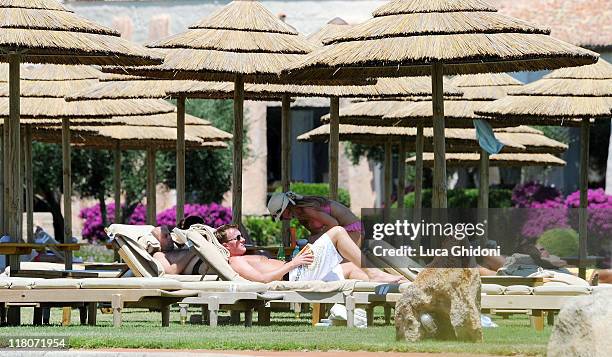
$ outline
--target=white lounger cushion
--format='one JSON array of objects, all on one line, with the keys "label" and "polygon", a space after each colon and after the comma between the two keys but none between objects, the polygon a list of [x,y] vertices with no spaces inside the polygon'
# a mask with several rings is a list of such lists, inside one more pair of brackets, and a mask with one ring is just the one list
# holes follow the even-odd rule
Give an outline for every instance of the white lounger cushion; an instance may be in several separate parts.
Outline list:
[{"label": "white lounger cushion", "polygon": [[571,286],[568,285],[564,286],[540,286],[534,288],[534,295],[545,295],[566,296],[589,295],[591,294],[591,290],[589,287],[579,286]]},{"label": "white lounger cushion", "polygon": [[164,274],[163,277],[167,279],[171,279],[176,280],[180,282],[200,282],[207,281],[205,282],[213,281],[217,281],[219,276],[215,275],[182,275],[168,274]]},{"label": "white lounger cushion", "polygon": [[109,237],[114,239],[117,234],[130,238],[135,241],[137,241],[141,237],[146,235],[150,233],[155,227],[151,225],[133,225],[115,224],[111,224],[106,230],[106,232]]},{"label": "white lounger cushion", "polygon": [[81,279],[81,288],[84,289],[150,289],[173,290],[178,290],[182,289],[180,282],[172,279],[148,277],[150,278],[99,278]]},{"label": "white lounger cushion", "polygon": [[349,294],[354,291],[357,280],[345,280],[343,281],[324,282],[322,281],[276,281],[266,284],[269,291],[287,291],[310,292],[319,292],[323,293],[334,292],[342,292]]},{"label": "white lounger cushion", "polygon": [[31,288],[34,289],[79,289],[81,285],[81,279],[76,279],[58,278],[56,279],[43,279],[35,281]]},{"label": "white lounger cushion", "polygon": [[523,285],[514,285],[512,286],[506,287],[505,295],[531,295],[533,291],[531,287]]},{"label": "white lounger cushion", "polygon": [[217,281],[204,281],[200,282],[181,282],[181,288],[185,290],[195,290],[207,292],[246,292],[263,293],[268,291],[266,284],[253,282]]},{"label": "white lounger cushion", "polygon": [[506,287],[496,284],[482,284],[481,288],[481,292],[482,294],[491,295],[502,295],[506,292]]},{"label": "white lounger cushion", "polygon": [[27,289],[31,289],[35,282],[43,279],[37,278],[31,278],[11,277],[7,277],[3,279],[6,279],[10,284],[10,289],[15,289],[20,290]]},{"label": "white lounger cushion", "polygon": [[7,278],[6,276],[2,276],[1,278],[0,276],[0,289],[9,289],[11,285],[11,282]]}]

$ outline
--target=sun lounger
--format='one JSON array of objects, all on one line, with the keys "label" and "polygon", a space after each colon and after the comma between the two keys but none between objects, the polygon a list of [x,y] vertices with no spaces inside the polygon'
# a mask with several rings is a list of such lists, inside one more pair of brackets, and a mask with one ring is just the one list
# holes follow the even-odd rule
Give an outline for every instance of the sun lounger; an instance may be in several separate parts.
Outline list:
[{"label": "sun lounger", "polygon": [[89,315],[89,324],[95,325],[97,302],[110,302],[113,310],[113,326],[121,326],[121,312],[123,308],[132,307],[160,309],[162,316],[162,325],[166,327],[169,323],[169,306],[186,297],[197,295],[197,292],[184,290],[179,282],[171,279],[157,278],[102,278],[80,279],[48,279],[0,277],[0,303],[9,308],[13,306],[27,306],[32,303],[34,307],[63,307],[81,303],[87,304]]},{"label": "sun lounger", "polygon": [[[266,284],[268,291],[278,295],[277,299],[271,301],[270,303],[280,302],[287,303],[302,303],[331,304],[340,303],[346,305],[348,317],[347,326],[351,328],[354,324],[354,310],[357,305],[369,306],[373,303],[371,299],[375,294],[376,289],[382,287],[389,287],[390,284],[368,283],[351,280],[331,282],[312,281],[300,282],[277,281]],[[245,281],[232,268],[213,242],[215,238],[213,229],[207,228],[197,230],[191,229],[186,231],[174,230],[175,234],[180,234],[203,260],[216,271],[221,280],[232,281]],[[267,314],[270,310],[259,313]],[[194,299],[188,299],[193,303]],[[379,304],[385,302],[374,302]],[[264,319],[268,318],[264,314]]]}]

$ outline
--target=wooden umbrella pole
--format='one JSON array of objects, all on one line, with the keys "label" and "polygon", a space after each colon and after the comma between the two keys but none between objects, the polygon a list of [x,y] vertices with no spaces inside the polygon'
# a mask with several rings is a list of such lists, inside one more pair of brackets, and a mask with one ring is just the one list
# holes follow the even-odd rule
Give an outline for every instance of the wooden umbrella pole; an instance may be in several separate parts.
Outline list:
[{"label": "wooden umbrella pole", "polygon": [[[485,149],[480,149],[479,174],[479,198],[478,202],[479,216],[479,221],[482,222],[488,221],[489,217],[488,211],[489,207],[489,172],[490,162],[489,153],[484,150]],[[485,236],[481,239],[486,240],[488,236],[485,231]]]},{"label": "wooden umbrella pole", "polygon": [[489,208],[489,154],[484,149],[480,149],[479,174],[479,195],[478,208],[481,210],[485,210]]},{"label": "wooden umbrella pole", "polygon": [[420,213],[422,208],[422,200],[423,178],[423,166],[424,138],[424,130],[423,125],[417,126],[416,151],[415,174],[415,222],[419,222],[421,217]]},{"label": "wooden umbrella pole", "polygon": [[63,191],[64,199],[63,197],[64,209],[64,243],[70,243],[72,236],[72,214],[71,199],[72,193],[71,170],[71,150],[70,143],[71,139],[70,122],[68,118],[62,118],[62,152],[63,174]]},{"label": "wooden umbrella pole", "polygon": [[581,149],[580,172],[580,199],[579,222],[579,277],[586,280],[586,269],[585,265],[587,257],[588,229],[588,176],[589,156],[590,134],[590,121],[587,117],[582,120],[581,131]]},{"label": "wooden umbrella pole", "polygon": [[401,219],[405,218],[404,215],[404,203],[406,184],[406,173],[407,145],[405,137],[400,139],[398,162],[398,182],[397,199],[399,212]]},{"label": "wooden umbrella pole", "polygon": [[[292,139],[291,141],[291,127],[292,123],[291,112],[291,98],[287,95],[282,95],[282,118],[281,129],[282,133],[281,138],[281,183],[283,192],[286,192],[290,190],[291,176],[291,159],[290,161]],[[284,246],[288,246],[290,242],[290,220],[282,220],[282,238]]]},{"label": "wooden umbrella pole", "polygon": [[120,143],[118,140],[113,150],[114,166],[113,176],[114,190],[114,202],[115,216],[114,223],[122,223],[121,197],[121,152]]},{"label": "wooden umbrella pole", "polygon": [[32,129],[29,125],[25,127],[24,146],[25,176],[26,198],[26,222],[27,232],[26,237],[28,243],[33,243],[34,239],[33,216],[34,201],[33,184],[32,142]]},{"label": "wooden umbrella pole", "polygon": [[334,201],[338,201],[339,173],[339,97],[330,97],[330,129],[329,152],[329,198]]},{"label": "wooden umbrella pole", "polygon": [[[5,211],[6,233],[16,242],[21,241],[22,229],[22,200],[20,139],[21,141],[20,128],[20,55],[16,53],[11,53],[8,55],[9,63],[9,118],[5,122],[5,152],[4,157],[5,161],[4,172],[8,174],[4,176],[5,182]],[[14,267],[18,269],[18,265]]]},{"label": "wooden umbrella pole", "polygon": [[432,65],[432,87],[433,119],[434,163],[433,188],[432,197],[432,208],[447,208],[447,193],[445,151],[445,130],[444,109],[443,86],[443,63],[436,63]]},{"label": "wooden umbrella pole", "polygon": [[147,149],[146,157],[147,175],[147,187],[146,191],[147,203],[147,224],[156,226],[156,149],[151,147]]},{"label": "wooden umbrella pole", "polygon": [[232,186],[233,190],[232,199],[232,204],[233,224],[241,224],[242,216],[242,174],[243,142],[244,90],[244,79],[242,75],[238,74],[235,79],[234,102],[234,117],[233,140],[233,169]]},{"label": "wooden umbrella pole", "polygon": [[392,185],[392,146],[390,142],[386,142],[384,148],[385,148],[384,159],[384,205],[385,217],[389,217],[389,211],[391,207]]},{"label": "wooden umbrella pole", "polygon": [[185,157],[186,153],[185,142],[185,104],[186,98],[183,96],[179,96],[177,102],[177,129],[176,168],[176,193],[177,197],[176,212],[176,221],[177,223],[184,218],[185,194],[186,187],[185,182],[185,174],[186,170]]},{"label": "wooden umbrella pole", "polygon": [[[5,150],[4,147],[4,131],[0,137],[0,150],[2,151],[0,155],[0,159],[2,162],[0,165],[0,234],[5,235],[5,224],[4,217],[5,219],[4,198],[4,171],[5,173],[4,164],[5,164],[4,155]],[[3,129],[7,126],[4,124]]]}]

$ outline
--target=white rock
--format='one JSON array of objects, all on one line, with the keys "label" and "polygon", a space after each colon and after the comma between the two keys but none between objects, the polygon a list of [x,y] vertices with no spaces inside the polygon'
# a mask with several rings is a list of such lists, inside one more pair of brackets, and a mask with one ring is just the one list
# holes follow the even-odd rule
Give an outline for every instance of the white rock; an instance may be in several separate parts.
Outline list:
[{"label": "white rock", "polygon": [[598,290],[591,295],[578,298],[564,306],[559,315],[548,345],[547,357],[566,357],[570,356],[583,357],[607,357],[612,356],[612,289]]}]

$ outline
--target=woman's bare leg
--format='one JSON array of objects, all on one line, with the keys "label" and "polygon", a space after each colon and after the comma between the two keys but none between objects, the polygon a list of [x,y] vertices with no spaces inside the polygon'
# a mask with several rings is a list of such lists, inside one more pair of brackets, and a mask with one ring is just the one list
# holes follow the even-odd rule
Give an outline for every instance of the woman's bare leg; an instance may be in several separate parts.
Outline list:
[{"label": "woman's bare leg", "polygon": [[362,243],[362,237],[361,232],[348,232],[349,236],[358,247],[361,247]]},{"label": "woman's bare leg", "polygon": [[[359,248],[350,237],[344,228],[337,226],[331,229],[326,233],[330,238],[332,242],[341,256],[358,267],[368,264],[362,264],[362,255]],[[378,269],[372,268],[362,268],[362,271],[368,276],[370,281],[385,282],[399,282],[403,278],[399,276],[394,276],[383,272]]]},{"label": "woman's bare leg", "polygon": [[357,266],[355,264],[348,262],[350,263],[342,263],[341,266],[343,271],[343,275],[345,279],[352,279],[356,280],[369,281],[369,278],[367,274]]}]

